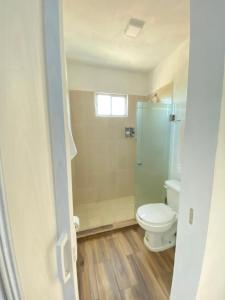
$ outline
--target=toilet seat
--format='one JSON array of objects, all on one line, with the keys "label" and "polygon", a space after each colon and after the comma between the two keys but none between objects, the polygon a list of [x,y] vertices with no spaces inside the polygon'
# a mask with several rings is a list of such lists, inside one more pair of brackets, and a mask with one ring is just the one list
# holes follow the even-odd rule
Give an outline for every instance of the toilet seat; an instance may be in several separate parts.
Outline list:
[{"label": "toilet seat", "polygon": [[161,227],[167,226],[172,223],[176,220],[176,212],[172,210],[169,206],[162,203],[155,203],[151,204],[147,204],[142,206],[138,208],[137,213],[137,218],[149,226],[154,227]]},{"label": "toilet seat", "polygon": [[177,217],[177,213],[169,206],[165,204],[161,203],[155,203],[151,204],[147,204],[142,206],[138,208],[136,215],[136,219],[141,228],[145,229],[144,243],[147,248],[151,251],[157,252],[166,250],[172,247],[176,244]]}]

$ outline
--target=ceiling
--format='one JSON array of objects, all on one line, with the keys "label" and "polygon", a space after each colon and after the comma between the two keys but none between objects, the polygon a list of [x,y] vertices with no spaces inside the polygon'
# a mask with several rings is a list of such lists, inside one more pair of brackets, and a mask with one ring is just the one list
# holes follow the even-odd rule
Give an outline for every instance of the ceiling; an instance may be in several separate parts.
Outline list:
[{"label": "ceiling", "polygon": [[[64,35],[66,54],[67,58],[73,59],[96,65],[101,65],[124,69],[140,71],[148,71],[156,65],[180,45],[184,40],[188,38],[189,24],[189,0],[86,0],[63,0]],[[135,38],[128,38],[123,34],[131,17],[144,20],[145,24],[143,29],[139,35]]]}]

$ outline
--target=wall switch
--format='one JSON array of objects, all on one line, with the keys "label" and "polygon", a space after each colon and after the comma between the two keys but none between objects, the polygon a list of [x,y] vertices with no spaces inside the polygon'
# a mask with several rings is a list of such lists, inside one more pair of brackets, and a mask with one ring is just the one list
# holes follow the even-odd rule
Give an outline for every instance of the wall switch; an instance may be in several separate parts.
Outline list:
[{"label": "wall switch", "polygon": [[193,224],[194,212],[193,208],[190,208],[189,213],[189,224],[193,225],[191,224]]}]

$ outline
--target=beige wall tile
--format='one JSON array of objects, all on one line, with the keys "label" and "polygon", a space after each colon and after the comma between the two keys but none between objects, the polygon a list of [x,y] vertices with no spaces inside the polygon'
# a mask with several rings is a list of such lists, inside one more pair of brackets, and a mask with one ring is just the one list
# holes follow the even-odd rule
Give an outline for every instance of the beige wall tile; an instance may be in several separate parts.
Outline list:
[{"label": "beige wall tile", "polygon": [[[75,211],[79,211],[81,205],[89,205],[87,210],[99,211],[96,216],[91,212],[81,213],[80,218],[91,218],[85,221],[86,227],[96,224],[102,225],[113,222],[105,212],[112,209],[114,203],[116,203],[116,199],[129,197],[134,194],[134,177],[135,155],[136,142],[134,138],[124,138],[124,127],[128,126],[131,127],[135,126],[136,110],[136,105],[137,101],[144,101],[148,99],[143,96],[137,96],[129,95],[128,106],[128,117],[123,118],[103,118],[95,116],[95,96],[94,92],[80,91],[70,91],[70,98],[72,130],[78,151],[78,154],[72,163],[72,167]],[[119,220],[124,220],[131,214],[126,212],[127,201],[123,202],[125,204],[120,207],[120,215]],[[97,202],[101,204],[99,208]],[[91,209],[90,204],[93,204]],[[100,218],[100,221],[96,221]]]},{"label": "beige wall tile", "polygon": [[118,197],[122,197],[134,195],[134,173],[132,169],[127,169],[125,170],[118,170],[116,174],[116,190]]}]

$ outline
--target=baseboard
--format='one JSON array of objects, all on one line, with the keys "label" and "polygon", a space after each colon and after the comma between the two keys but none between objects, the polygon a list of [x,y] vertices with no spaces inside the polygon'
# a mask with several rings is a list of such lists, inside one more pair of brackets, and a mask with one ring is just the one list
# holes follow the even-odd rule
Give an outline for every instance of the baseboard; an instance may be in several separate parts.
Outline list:
[{"label": "baseboard", "polygon": [[135,219],[131,219],[129,220],[123,221],[98,227],[80,231],[77,232],[77,238],[79,239],[93,236],[107,232],[111,231],[115,231],[123,228],[132,226],[137,225],[137,223]]}]

